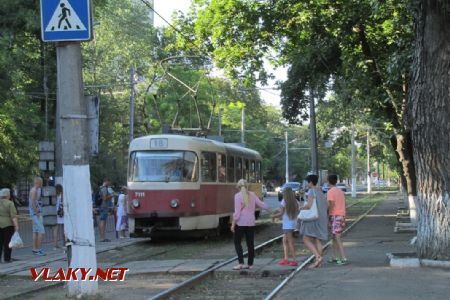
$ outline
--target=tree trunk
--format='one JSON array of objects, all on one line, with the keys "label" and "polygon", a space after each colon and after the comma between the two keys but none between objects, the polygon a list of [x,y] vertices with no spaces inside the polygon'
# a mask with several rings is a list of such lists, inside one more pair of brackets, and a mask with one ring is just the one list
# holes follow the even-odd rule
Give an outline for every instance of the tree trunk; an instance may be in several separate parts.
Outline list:
[{"label": "tree trunk", "polygon": [[417,198],[416,179],[416,175],[414,165],[412,144],[411,139],[410,132],[405,131],[395,135],[395,136],[391,138],[391,143],[395,150],[397,158],[401,168],[402,173],[401,176],[401,184],[406,191],[407,192],[409,209],[410,211],[410,220],[413,225],[417,225]]},{"label": "tree trunk", "polygon": [[411,128],[414,162],[416,170],[418,194],[417,198],[419,213],[417,243],[417,250],[420,257],[433,259],[448,257],[450,232],[449,220],[450,192],[450,123],[449,119],[450,113],[450,7],[442,0],[420,0],[416,22],[416,40],[408,105],[408,116]]}]

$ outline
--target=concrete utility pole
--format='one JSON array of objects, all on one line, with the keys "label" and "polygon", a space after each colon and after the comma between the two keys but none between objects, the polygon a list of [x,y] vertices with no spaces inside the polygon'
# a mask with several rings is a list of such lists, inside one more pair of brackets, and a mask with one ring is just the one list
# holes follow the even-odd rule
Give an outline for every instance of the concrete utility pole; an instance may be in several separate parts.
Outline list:
[{"label": "concrete utility pole", "polygon": [[317,152],[318,152],[316,128],[315,106],[315,102],[313,90],[314,89],[310,88],[310,127],[311,149],[311,172],[316,175],[318,175],[318,156]]},{"label": "concrete utility pole", "polygon": [[135,75],[135,71],[134,67],[131,67],[130,74],[130,114],[129,118],[130,126],[129,124],[130,133],[129,131],[130,139],[130,143],[134,138],[134,108],[135,88],[135,78],[134,80]]},{"label": "concrete utility pole", "polygon": [[356,155],[355,136],[355,126],[356,125],[352,124],[351,139],[351,150],[352,162],[351,171],[352,181],[351,192],[352,198],[356,198]]},{"label": "concrete utility pole", "polygon": [[371,181],[371,177],[370,158],[370,132],[368,129],[367,134],[367,193],[371,194],[370,193],[372,192]]},{"label": "concrete utility pole", "polygon": [[285,182],[289,182],[289,154],[288,152],[289,148],[288,137],[288,133],[286,130],[285,135],[285,170]]},{"label": "concrete utility pole", "polygon": [[[60,128],[64,197],[64,230],[71,247],[72,256],[70,264],[70,268],[89,268],[93,270],[97,268],[94,231],[92,215],[92,202],[88,150],[87,107],[83,89],[81,52],[80,43],[76,42],[57,44],[57,73],[58,93],[57,98],[60,115]],[[68,282],[69,295],[94,294],[98,291],[98,284],[94,281],[72,280]]]},{"label": "concrete utility pole", "polygon": [[242,108],[241,121],[241,143],[244,144],[245,144],[245,108]]}]

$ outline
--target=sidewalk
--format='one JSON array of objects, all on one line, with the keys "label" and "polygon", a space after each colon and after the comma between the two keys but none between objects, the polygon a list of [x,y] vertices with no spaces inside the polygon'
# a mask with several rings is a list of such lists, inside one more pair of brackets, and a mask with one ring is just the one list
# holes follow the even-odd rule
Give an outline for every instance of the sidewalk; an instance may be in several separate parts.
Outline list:
[{"label": "sidewalk", "polygon": [[[292,279],[284,289],[278,294],[277,299],[392,299],[448,299],[450,288],[450,271],[443,269],[422,267],[418,268],[395,268],[390,267],[385,253],[394,252],[413,252],[414,248],[408,244],[413,235],[409,233],[394,233],[393,229],[395,224],[398,202],[395,197],[390,197],[382,203],[368,216],[358,224],[344,237],[344,244],[350,264],[345,266],[326,264],[321,268],[302,272]],[[327,252],[326,259],[330,258],[331,248]]]},{"label": "sidewalk", "polygon": [[[31,247],[26,247],[18,249],[14,249],[12,253],[13,262],[8,264],[2,263],[0,265],[0,275],[25,275],[23,271],[29,276],[29,269],[32,267],[48,266],[50,264],[57,261],[56,265],[63,267],[67,267],[67,257],[63,249],[59,249],[53,250],[53,244],[43,244],[42,247],[43,251],[48,255],[44,256],[37,256],[32,254]],[[110,242],[99,242],[97,227],[95,228],[96,242],[96,252],[99,253],[126,246],[149,240],[148,238],[133,238],[117,239],[115,233],[116,232],[107,232],[106,237],[112,241]]]}]

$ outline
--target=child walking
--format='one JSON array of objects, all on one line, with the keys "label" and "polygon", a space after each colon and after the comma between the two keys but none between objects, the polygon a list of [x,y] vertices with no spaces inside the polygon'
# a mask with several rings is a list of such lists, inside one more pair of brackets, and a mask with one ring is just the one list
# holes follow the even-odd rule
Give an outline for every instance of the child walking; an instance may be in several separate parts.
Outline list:
[{"label": "child walking", "polygon": [[332,242],[333,256],[327,262],[334,263],[340,265],[344,265],[348,263],[348,261],[345,255],[343,243],[341,237],[345,227],[346,207],[345,195],[344,192],[336,187],[337,179],[337,175],[332,174],[328,176],[328,180],[330,188],[327,194],[327,198],[329,205],[329,225],[332,236],[333,244]]},{"label": "child walking", "polygon": [[[283,241],[284,257],[281,261],[278,262],[279,265],[294,266],[298,266],[298,263],[296,259],[295,249],[293,237],[293,232],[296,227],[298,211],[298,203],[295,197],[294,193],[290,187],[286,187],[283,192],[283,199],[281,202],[281,207],[279,212],[271,215],[272,219],[278,218],[282,216]],[[291,255],[292,261],[289,261],[289,255]]]}]

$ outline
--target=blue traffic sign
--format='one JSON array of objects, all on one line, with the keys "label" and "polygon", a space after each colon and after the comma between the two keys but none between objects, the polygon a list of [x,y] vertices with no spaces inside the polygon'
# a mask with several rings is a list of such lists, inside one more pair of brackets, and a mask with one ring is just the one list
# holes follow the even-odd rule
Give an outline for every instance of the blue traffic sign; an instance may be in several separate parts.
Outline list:
[{"label": "blue traffic sign", "polygon": [[90,0],[41,0],[41,29],[43,41],[49,42],[64,41],[76,41],[91,40],[91,21]]}]

